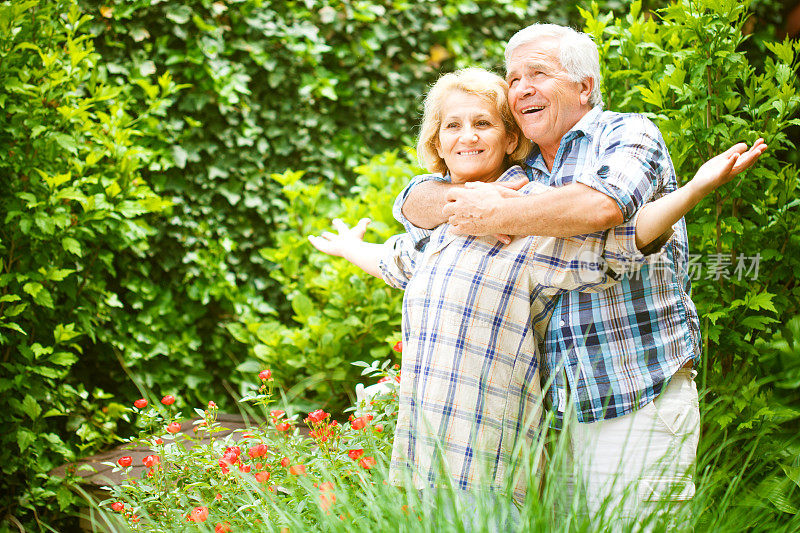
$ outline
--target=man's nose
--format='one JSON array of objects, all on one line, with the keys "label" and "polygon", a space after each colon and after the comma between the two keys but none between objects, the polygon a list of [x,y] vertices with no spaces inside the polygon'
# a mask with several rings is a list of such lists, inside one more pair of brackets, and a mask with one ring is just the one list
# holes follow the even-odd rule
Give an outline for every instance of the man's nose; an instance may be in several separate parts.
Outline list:
[{"label": "man's nose", "polygon": [[519,89],[520,96],[525,97],[533,95],[536,91],[536,88],[528,76],[522,76],[518,82],[519,86],[518,91]]}]

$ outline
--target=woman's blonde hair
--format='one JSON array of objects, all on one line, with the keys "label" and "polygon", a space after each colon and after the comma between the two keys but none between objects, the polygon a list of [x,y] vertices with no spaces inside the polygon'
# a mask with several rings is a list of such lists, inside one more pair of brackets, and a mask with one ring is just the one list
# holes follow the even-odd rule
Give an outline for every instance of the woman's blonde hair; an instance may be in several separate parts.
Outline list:
[{"label": "woman's blonde hair", "polygon": [[441,76],[429,91],[425,99],[422,124],[417,147],[417,153],[420,164],[431,172],[445,174],[447,169],[444,159],[440,157],[437,150],[438,136],[442,119],[442,110],[445,99],[454,91],[460,91],[478,96],[493,104],[501,117],[507,134],[516,135],[518,140],[516,149],[505,160],[508,165],[523,162],[530,152],[531,144],[526,138],[514,119],[507,98],[508,85],[500,76],[484,69],[475,67],[458,70]]}]

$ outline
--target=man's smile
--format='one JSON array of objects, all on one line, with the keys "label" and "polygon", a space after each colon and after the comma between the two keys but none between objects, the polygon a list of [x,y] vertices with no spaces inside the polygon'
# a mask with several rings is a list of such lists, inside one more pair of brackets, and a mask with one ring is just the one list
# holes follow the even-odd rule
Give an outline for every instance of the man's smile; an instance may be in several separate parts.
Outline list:
[{"label": "man's smile", "polygon": [[529,106],[523,107],[521,111],[522,114],[533,114],[538,112],[544,109],[546,107],[543,105],[531,105]]}]

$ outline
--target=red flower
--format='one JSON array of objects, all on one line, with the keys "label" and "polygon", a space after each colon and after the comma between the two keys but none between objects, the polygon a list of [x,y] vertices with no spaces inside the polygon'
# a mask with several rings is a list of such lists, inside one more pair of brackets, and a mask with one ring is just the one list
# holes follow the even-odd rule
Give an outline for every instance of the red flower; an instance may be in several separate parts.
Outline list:
[{"label": "red flower", "polygon": [[402,341],[398,341],[393,347],[392,349],[396,352],[398,353],[402,353]]},{"label": "red flower", "polygon": [[161,403],[168,406],[173,404],[175,401],[175,397],[171,395],[166,395],[161,399]]},{"label": "red flower", "polygon": [[163,444],[163,439],[159,438],[156,438],[155,443],[156,445],[160,445]]},{"label": "red flower", "polygon": [[148,403],[147,400],[142,398],[143,399],[139,399],[134,402],[134,406],[139,409],[142,409],[147,406]]},{"label": "red flower", "polygon": [[249,473],[251,470],[251,465],[247,464],[249,465],[241,465],[239,466],[239,470],[244,473]]},{"label": "red flower", "polygon": [[271,380],[272,378],[272,374],[271,370],[267,369],[262,371],[258,374],[258,378],[263,381]]},{"label": "red flower", "polygon": [[181,423],[176,421],[177,422],[171,422],[166,428],[169,433],[173,434],[177,434],[181,429]]},{"label": "red flower", "polygon": [[229,533],[232,531],[231,528],[230,523],[226,521],[227,522],[223,522],[216,524],[214,531],[216,533]]},{"label": "red flower", "polygon": [[270,472],[264,471],[260,471],[262,472],[257,472],[255,475],[255,479],[260,483],[266,483],[270,478]]},{"label": "red flower", "polygon": [[208,409],[217,409],[217,404],[213,401],[209,401],[208,404]]},{"label": "red flower", "polygon": [[383,428],[384,429],[382,424],[376,424],[374,427],[374,431],[378,433],[379,433],[383,432]]},{"label": "red flower", "polygon": [[117,462],[118,462],[119,466],[124,467],[128,467],[132,465],[132,457],[130,456],[124,456],[120,458],[119,458]]},{"label": "red flower", "polygon": [[321,409],[317,409],[309,414],[307,419],[314,423],[319,423],[326,419],[330,415]]},{"label": "red flower", "polygon": [[303,465],[292,465],[289,469],[289,473],[293,475],[305,475],[306,473],[306,467]]},{"label": "red flower", "polygon": [[369,470],[373,468],[376,464],[376,460],[371,456],[366,456],[368,457],[364,457],[359,461],[359,465],[363,468],[367,470]]},{"label": "red flower", "polygon": [[114,511],[118,512],[122,512],[124,509],[124,504],[121,502],[117,501],[117,502],[112,503],[111,507]]},{"label": "red flower", "polygon": [[259,444],[252,447],[247,451],[249,456],[254,459],[258,457],[264,456],[267,452],[267,446],[264,444]]},{"label": "red flower", "polygon": [[205,522],[209,515],[209,511],[207,507],[203,506],[194,507],[187,517],[188,521],[194,522],[198,523]]},{"label": "red flower", "polygon": [[215,495],[215,499],[219,501],[220,500],[222,500],[222,495],[220,493],[216,493]]},{"label": "red flower", "polygon": [[368,420],[368,416],[362,416],[355,419],[351,422],[351,427],[355,430],[360,430],[364,428],[367,424],[369,419]]},{"label": "red flower", "polygon": [[282,422],[276,425],[276,430],[282,432],[290,430],[293,427],[287,422]]},{"label": "red flower", "polygon": [[160,457],[157,455],[147,455],[143,460],[143,462],[144,466],[148,467],[152,467],[156,465],[160,464]]},{"label": "red flower", "polygon": [[280,462],[281,466],[284,467],[284,468],[289,466],[290,464],[290,459],[287,457],[283,457]]},{"label": "red flower", "polygon": [[271,416],[276,419],[281,417],[286,414],[284,410],[271,410],[270,413]]},{"label": "red flower", "polygon": [[352,449],[347,451],[347,453],[349,457],[353,460],[357,460],[363,455],[364,451],[363,449]]},{"label": "red flower", "polygon": [[234,446],[227,447],[225,450],[225,454],[231,454],[236,456],[237,457],[242,454],[241,453],[241,449],[238,445],[234,445]]}]

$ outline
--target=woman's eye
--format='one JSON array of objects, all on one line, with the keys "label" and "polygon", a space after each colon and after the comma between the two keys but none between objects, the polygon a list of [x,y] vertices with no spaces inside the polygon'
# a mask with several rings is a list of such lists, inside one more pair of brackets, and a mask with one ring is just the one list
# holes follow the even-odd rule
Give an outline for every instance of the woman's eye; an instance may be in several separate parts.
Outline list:
[{"label": "woman's eye", "polygon": [[483,127],[487,127],[491,126],[491,122],[490,122],[486,120],[481,120],[476,123],[477,126]]},{"label": "woman's eye", "polygon": [[445,127],[448,129],[453,129],[458,127],[458,123],[454,122],[449,122],[451,123],[447,123]]}]

